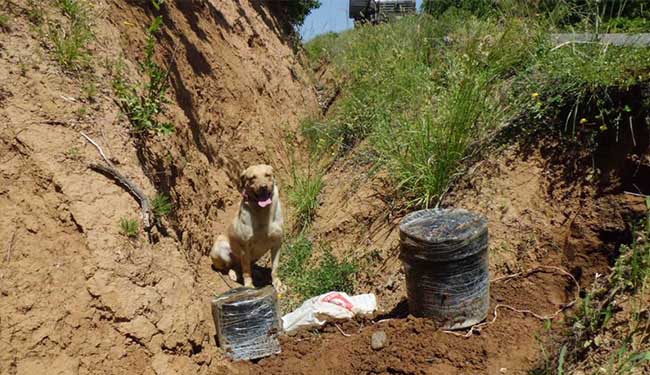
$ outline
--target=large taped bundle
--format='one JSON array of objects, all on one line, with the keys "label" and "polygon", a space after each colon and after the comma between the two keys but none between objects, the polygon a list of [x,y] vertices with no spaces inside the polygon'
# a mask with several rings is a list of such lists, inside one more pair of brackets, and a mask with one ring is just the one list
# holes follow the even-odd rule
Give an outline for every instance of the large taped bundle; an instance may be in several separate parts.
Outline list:
[{"label": "large taped bundle", "polygon": [[444,329],[457,329],[469,327],[480,322],[486,318],[489,306],[488,237],[487,221],[483,216],[460,209],[438,210],[439,209],[415,211],[404,217],[400,224],[400,232],[401,246],[400,257],[405,267],[409,310],[413,316],[430,317],[439,322]]},{"label": "large taped bundle", "polygon": [[244,360],[260,358],[281,352],[278,336],[281,329],[279,316],[277,308],[277,299],[275,291],[271,285],[261,289],[237,288],[214,298],[212,302],[212,312],[216,327],[219,344],[233,360]]}]

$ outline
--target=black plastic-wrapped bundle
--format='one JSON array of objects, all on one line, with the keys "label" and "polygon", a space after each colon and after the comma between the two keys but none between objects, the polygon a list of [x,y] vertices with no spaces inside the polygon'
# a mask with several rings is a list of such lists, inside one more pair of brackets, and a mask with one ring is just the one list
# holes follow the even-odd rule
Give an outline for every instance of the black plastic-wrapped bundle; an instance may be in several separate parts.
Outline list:
[{"label": "black plastic-wrapped bundle", "polygon": [[442,324],[443,329],[457,329],[466,328],[482,321],[486,318],[489,306],[488,238],[487,220],[481,215],[461,209],[431,209],[413,212],[403,218],[400,224],[400,233],[401,245],[400,258],[405,266],[409,311],[415,316],[430,317]]},{"label": "black plastic-wrapped bundle", "polygon": [[241,288],[234,289],[214,298],[212,302],[212,312],[216,327],[219,344],[233,360],[243,360],[260,358],[281,352],[278,336],[281,326],[277,306],[277,299],[275,291],[271,285],[261,289]]}]

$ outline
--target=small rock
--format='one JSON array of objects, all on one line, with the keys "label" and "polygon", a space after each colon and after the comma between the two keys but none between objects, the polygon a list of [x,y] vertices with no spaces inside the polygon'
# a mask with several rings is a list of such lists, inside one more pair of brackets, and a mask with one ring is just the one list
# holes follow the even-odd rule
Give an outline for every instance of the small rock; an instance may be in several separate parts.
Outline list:
[{"label": "small rock", "polygon": [[371,346],[373,350],[379,350],[383,348],[387,345],[387,336],[385,332],[383,331],[377,331],[373,333],[371,340]]}]

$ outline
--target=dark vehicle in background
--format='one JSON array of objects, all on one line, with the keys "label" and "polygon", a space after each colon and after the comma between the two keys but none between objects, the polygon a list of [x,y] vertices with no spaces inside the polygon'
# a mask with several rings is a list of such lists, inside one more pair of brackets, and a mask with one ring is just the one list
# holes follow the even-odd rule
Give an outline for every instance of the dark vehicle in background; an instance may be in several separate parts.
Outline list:
[{"label": "dark vehicle in background", "polygon": [[354,19],[355,23],[364,22],[378,23],[400,17],[407,14],[412,14],[416,12],[416,0],[349,0],[349,17]]}]

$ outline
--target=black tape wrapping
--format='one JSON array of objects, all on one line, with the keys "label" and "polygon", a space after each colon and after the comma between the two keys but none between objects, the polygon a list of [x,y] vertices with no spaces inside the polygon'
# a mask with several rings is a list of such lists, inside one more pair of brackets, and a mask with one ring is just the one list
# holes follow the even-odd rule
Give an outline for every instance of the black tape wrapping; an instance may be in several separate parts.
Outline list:
[{"label": "black tape wrapping", "polygon": [[219,344],[233,360],[244,360],[260,358],[281,352],[278,336],[281,328],[277,306],[277,296],[272,285],[261,289],[237,288],[214,298],[212,302],[212,312],[215,323]]},{"label": "black tape wrapping", "polygon": [[400,258],[405,266],[408,298],[410,312],[416,316],[431,317],[440,322],[445,329],[460,329],[476,324],[485,319],[489,306],[488,239],[487,222],[483,216],[459,209],[450,210],[421,210],[406,216],[400,224],[401,249]]}]

